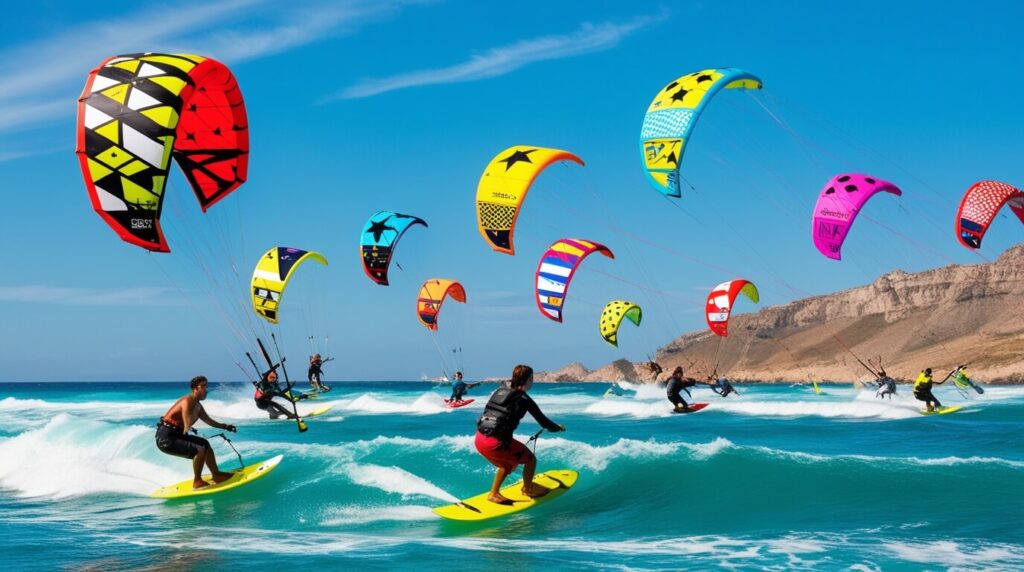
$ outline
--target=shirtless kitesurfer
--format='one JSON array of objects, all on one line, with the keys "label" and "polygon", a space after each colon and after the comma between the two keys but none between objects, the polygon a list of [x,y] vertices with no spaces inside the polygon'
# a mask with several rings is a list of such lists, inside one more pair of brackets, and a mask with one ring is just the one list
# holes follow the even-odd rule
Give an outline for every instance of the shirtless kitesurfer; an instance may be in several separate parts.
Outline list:
[{"label": "shirtless kitesurfer", "polygon": [[522,443],[514,439],[513,433],[527,412],[544,428],[552,432],[565,431],[565,426],[554,423],[543,414],[537,404],[526,394],[533,387],[533,369],[525,365],[516,365],[508,387],[501,387],[493,393],[477,423],[475,446],[479,453],[498,468],[487,500],[500,504],[511,504],[510,500],[503,496],[500,491],[503,482],[519,464],[524,465],[522,494],[534,498],[547,494],[550,490],[533,482],[537,460],[534,454]]},{"label": "shirtless kitesurfer", "polygon": [[196,376],[190,381],[191,393],[181,397],[170,407],[157,424],[155,439],[158,449],[167,454],[192,460],[194,473],[193,489],[200,489],[210,484],[202,479],[202,469],[204,464],[210,469],[213,482],[220,483],[230,478],[232,473],[219,471],[214,452],[207,439],[189,433],[196,421],[201,420],[212,427],[236,433],[236,426],[218,422],[209,417],[201,403],[207,397],[208,381],[205,376]]}]

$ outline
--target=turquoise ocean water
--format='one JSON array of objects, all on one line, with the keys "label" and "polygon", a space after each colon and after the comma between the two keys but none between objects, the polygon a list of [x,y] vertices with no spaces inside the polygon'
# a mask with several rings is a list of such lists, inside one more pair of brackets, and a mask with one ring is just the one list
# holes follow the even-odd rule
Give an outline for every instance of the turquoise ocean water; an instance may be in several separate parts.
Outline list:
[{"label": "turquoise ocean water", "polygon": [[[154,489],[189,477],[189,462],[161,454],[153,444],[153,423],[188,384],[0,384],[0,547],[4,569],[176,569],[235,570],[250,566],[292,569],[536,570],[541,569],[813,569],[817,570],[1024,569],[1024,387],[993,387],[966,400],[948,386],[936,392],[946,405],[968,404],[963,412],[923,418],[905,386],[895,400],[884,402],[850,385],[826,385],[821,397],[805,386],[739,386],[742,396],[723,399],[700,387],[694,396],[712,406],[694,415],[672,415],[659,387],[643,387],[622,397],[601,398],[607,384],[537,384],[531,393],[551,419],[566,425],[568,432],[542,436],[537,447],[541,469],[570,468],[580,471],[579,483],[558,500],[508,518],[471,525],[442,521],[429,508],[486,491],[494,471],[473,449],[474,422],[494,385],[472,389],[477,402],[456,411],[441,408],[449,390],[424,383],[339,383],[325,399],[300,403],[300,413],[329,402],[335,409],[309,422],[310,431],[299,435],[293,422],[271,421],[252,404],[248,384],[214,384],[205,407],[214,418],[239,425],[233,441],[248,462],[284,454],[277,470],[254,484],[199,500],[167,502],[147,498]],[[232,469],[238,461],[224,442],[213,440],[223,467]],[[518,432],[525,438],[538,428],[528,417]]]}]

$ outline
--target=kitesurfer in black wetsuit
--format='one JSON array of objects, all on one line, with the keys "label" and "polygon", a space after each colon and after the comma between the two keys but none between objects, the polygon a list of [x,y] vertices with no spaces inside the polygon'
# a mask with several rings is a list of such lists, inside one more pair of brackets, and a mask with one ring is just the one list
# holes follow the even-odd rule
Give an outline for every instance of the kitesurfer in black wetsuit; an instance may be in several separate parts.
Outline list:
[{"label": "kitesurfer in black wetsuit", "polygon": [[201,420],[212,427],[233,432],[237,431],[235,426],[218,422],[209,417],[201,403],[206,397],[208,390],[208,379],[204,376],[196,376],[190,381],[191,393],[178,399],[161,418],[157,425],[155,438],[158,449],[167,454],[193,460],[194,475],[193,488],[199,489],[210,485],[202,477],[202,469],[204,464],[210,469],[213,482],[219,483],[230,478],[233,474],[220,471],[212,448],[206,439],[188,433],[196,421]]},{"label": "kitesurfer in black wetsuit", "polygon": [[878,387],[876,391],[876,397],[883,398],[887,397],[891,400],[892,395],[896,394],[896,385],[894,380],[888,376],[883,368],[876,374]]},{"label": "kitesurfer in black wetsuit", "polygon": [[325,360],[319,354],[315,354],[310,357],[310,364],[308,370],[308,380],[313,389],[322,392],[326,392],[331,390],[331,387],[324,385],[321,380],[323,375],[322,366],[325,361],[330,361],[332,358]]},{"label": "kitesurfer in black wetsuit", "polygon": [[290,411],[280,404],[274,401],[272,397],[279,396],[291,400],[290,395],[282,390],[278,383],[278,376],[275,370],[270,370],[262,376],[261,380],[254,382],[255,388],[254,399],[256,404],[259,409],[267,411],[271,419],[276,419],[283,416],[289,419],[296,419],[294,411]]},{"label": "kitesurfer in black wetsuit", "polygon": [[452,394],[448,401],[450,403],[458,403],[463,401],[463,398],[467,390],[479,385],[483,382],[468,384],[463,381],[463,375],[461,371],[457,371],[454,375],[455,379],[452,385]]},{"label": "kitesurfer in black wetsuit", "polygon": [[688,388],[693,387],[698,383],[694,378],[684,378],[682,367],[676,367],[666,385],[667,398],[674,406],[676,412],[684,412],[689,411],[689,407],[685,400],[681,397],[680,392],[685,391],[687,395],[692,397]]},{"label": "kitesurfer in black wetsuit", "polygon": [[523,417],[528,413],[544,428],[553,432],[565,431],[565,426],[554,423],[543,414],[537,404],[527,394],[533,384],[533,369],[525,365],[516,365],[508,387],[501,387],[493,393],[477,423],[477,433],[475,439],[475,446],[479,453],[498,468],[488,497],[489,501],[501,504],[508,504],[512,502],[500,493],[501,486],[506,478],[520,464],[524,464],[522,493],[531,497],[539,497],[550,492],[547,488],[533,483],[537,460],[534,454],[522,443],[513,438],[513,434]]}]

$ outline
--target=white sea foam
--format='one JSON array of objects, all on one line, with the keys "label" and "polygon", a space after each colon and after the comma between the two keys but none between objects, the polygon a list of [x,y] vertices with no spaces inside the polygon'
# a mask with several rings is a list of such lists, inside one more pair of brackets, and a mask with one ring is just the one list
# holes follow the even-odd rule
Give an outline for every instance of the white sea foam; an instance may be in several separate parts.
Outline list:
[{"label": "white sea foam", "polygon": [[437,394],[430,391],[421,395],[411,402],[406,399],[396,400],[382,398],[375,394],[367,393],[350,400],[340,400],[336,402],[336,406],[345,411],[364,414],[388,414],[401,413],[423,415],[444,413],[454,410],[445,406],[442,398]]},{"label": "white sea foam", "polygon": [[100,493],[123,493],[147,495],[160,486],[183,479],[191,467],[183,462],[177,468],[173,462],[160,463],[162,455],[153,446],[153,429],[139,425],[119,426],[100,421],[87,420],[60,413],[40,429],[29,431],[0,442],[0,488],[12,490],[18,497],[42,497],[59,498]]},{"label": "white sea foam", "polygon": [[884,548],[903,560],[925,564],[933,564],[945,567],[966,567],[970,569],[978,569],[988,567],[1012,568],[1019,569],[1024,566],[1024,554],[1019,546],[1003,545],[969,545],[947,540],[923,541],[911,544],[903,542],[884,542]]},{"label": "white sea foam", "polygon": [[427,480],[395,466],[387,467],[378,465],[351,463],[342,467],[340,471],[355,483],[364,486],[377,488],[386,492],[400,494],[404,498],[411,496],[425,496],[452,503],[460,500]]},{"label": "white sea foam", "polygon": [[358,505],[332,508],[328,511],[322,524],[326,526],[338,526],[370,523],[384,521],[407,521],[432,520],[436,518],[430,507],[418,505],[386,506],[371,506]]}]

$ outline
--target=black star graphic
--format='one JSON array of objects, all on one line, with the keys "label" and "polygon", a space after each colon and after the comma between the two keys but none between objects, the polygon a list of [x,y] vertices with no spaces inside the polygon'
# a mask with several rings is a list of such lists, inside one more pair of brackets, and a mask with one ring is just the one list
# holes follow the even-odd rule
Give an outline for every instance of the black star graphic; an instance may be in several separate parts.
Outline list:
[{"label": "black star graphic", "polygon": [[700,82],[709,81],[713,81],[713,77],[711,75],[703,74],[698,77],[696,81],[699,83]]},{"label": "black star graphic", "polygon": [[384,231],[388,230],[395,231],[396,229],[387,225],[387,221],[392,217],[387,217],[389,218],[382,220],[384,221],[373,222],[367,232],[373,233],[375,242],[379,242]]},{"label": "black star graphic", "polygon": [[533,164],[528,155],[538,149],[531,149],[524,151],[517,150],[507,157],[499,160],[506,163],[506,172],[515,164],[522,161]]},{"label": "black star graphic", "polygon": [[689,92],[684,88],[680,88],[676,93],[672,95],[671,99],[674,101],[682,101]]}]

